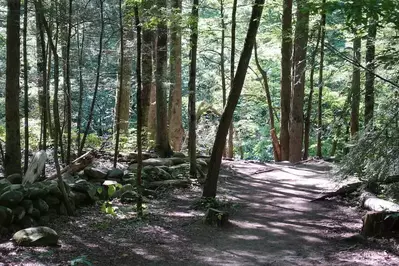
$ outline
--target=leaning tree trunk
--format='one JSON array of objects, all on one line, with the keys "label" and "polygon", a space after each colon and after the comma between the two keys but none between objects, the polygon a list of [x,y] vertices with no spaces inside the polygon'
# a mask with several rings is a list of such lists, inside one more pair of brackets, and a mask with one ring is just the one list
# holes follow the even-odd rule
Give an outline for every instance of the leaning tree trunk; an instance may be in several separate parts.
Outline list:
[{"label": "leaning tree trunk", "polygon": [[[360,69],[357,65],[353,65],[352,80],[351,92],[352,96],[351,107],[351,112],[350,129],[352,139],[356,135],[359,130],[359,117],[360,95],[360,84],[361,80]],[[360,64],[361,58],[361,37],[355,36],[353,43],[353,53],[354,61]]]},{"label": "leaning tree trunk", "polygon": [[[167,99],[166,95],[167,91],[166,83],[167,79],[167,25],[165,20],[161,19],[158,23],[157,28],[157,43],[156,78],[156,108],[157,120],[156,143],[156,151],[160,157],[169,157],[172,155],[172,151],[169,142],[167,123]],[[167,5],[166,0],[158,0],[157,3],[158,8],[161,10],[165,9]]]},{"label": "leaning tree trunk", "polygon": [[20,85],[19,87],[20,64],[20,0],[8,0],[7,30],[6,51],[7,49],[6,70],[6,120],[6,151],[4,164],[6,173],[6,176],[16,173],[21,173],[21,155],[20,132],[19,101]]},{"label": "leaning tree trunk", "polygon": [[366,71],[365,92],[365,125],[372,125],[373,121],[374,107],[374,103],[375,99],[374,94],[374,87],[375,77],[374,73],[375,69],[375,42],[377,30],[377,22],[373,19],[369,19],[366,48],[366,63],[368,71]]},{"label": "leaning tree trunk", "polygon": [[173,0],[171,3],[171,8],[175,18],[172,22],[170,33],[170,80],[171,84],[169,96],[169,135],[171,146],[174,151],[181,151],[184,133],[184,130],[182,124],[182,74],[181,51],[181,19],[180,19],[182,7],[182,0]]},{"label": "leaning tree trunk", "polygon": [[294,55],[293,63],[294,67],[294,80],[291,97],[292,95],[290,110],[289,151],[289,160],[292,164],[301,161],[302,157],[303,129],[303,113],[304,91],[305,80],[306,60],[307,45],[308,41],[309,20],[308,1],[306,0],[297,0],[297,13],[296,15],[297,19],[295,32]]},{"label": "leaning tree trunk", "polygon": [[215,197],[217,189],[217,182],[220,169],[222,156],[225,145],[227,133],[237,104],[243,87],[252,52],[256,38],[257,32],[259,26],[265,0],[256,0],[253,7],[245,42],[237,68],[233,83],[233,87],[230,92],[226,106],[222,115],[220,121],[212,151],[207,178],[204,186],[203,195],[205,197]]},{"label": "leaning tree trunk", "polygon": [[321,31],[322,29],[321,36],[320,58],[319,75],[319,80],[318,85],[319,89],[318,98],[318,121],[317,142],[316,154],[320,159],[322,156],[322,126],[323,128],[322,121],[322,104],[323,88],[324,86],[323,81],[324,59],[325,34],[326,16],[325,9],[324,11],[325,0],[323,0],[323,11],[321,23]]},{"label": "leaning tree trunk", "polygon": [[190,63],[189,90],[189,101],[188,105],[189,123],[189,141],[188,146],[190,162],[190,168],[189,172],[191,177],[195,178],[197,173],[196,168],[196,121],[197,123],[196,114],[196,74],[197,54],[198,34],[199,6],[198,8],[199,0],[193,0],[192,13],[193,23],[190,24],[191,29],[190,44],[191,49],[190,52]]},{"label": "leaning tree trunk", "polygon": [[281,160],[289,160],[289,121],[290,109],[291,87],[291,67],[292,63],[291,59],[292,53],[292,0],[284,0],[283,3],[282,28],[281,64],[281,99],[280,106],[281,104],[280,135]]}]

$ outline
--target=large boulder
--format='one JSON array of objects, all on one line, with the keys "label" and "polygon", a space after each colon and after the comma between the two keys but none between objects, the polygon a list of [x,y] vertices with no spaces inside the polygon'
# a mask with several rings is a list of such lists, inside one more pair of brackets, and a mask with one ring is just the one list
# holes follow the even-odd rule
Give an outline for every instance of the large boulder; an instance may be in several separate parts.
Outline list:
[{"label": "large boulder", "polygon": [[4,226],[5,227],[9,226],[12,223],[13,219],[13,211],[10,209],[6,207],[2,206],[0,206],[0,227]]},{"label": "large boulder", "polygon": [[81,179],[79,180],[78,180],[72,185],[71,186],[72,190],[83,193],[87,194],[92,201],[94,201],[98,200],[97,194],[97,190],[96,186],[85,180]]},{"label": "large boulder", "polygon": [[49,194],[50,191],[48,187],[44,182],[38,182],[33,184],[28,184],[24,187],[26,187],[26,191],[25,196],[31,199],[43,198],[44,197],[48,194]]},{"label": "large boulder", "polygon": [[58,243],[59,236],[54,230],[48,227],[32,227],[21,230],[17,232],[13,235],[13,239],[17,245],[24,246],[56,246]]},{"label": "large boulder", "polygon": [[145,166],[143,169],[143,179],[147,180],[148,181],[156,181],[167,180],[172,179],[171,175],[160,167],[149,166]]},{"label": "large boulder", "polygon": [[14,173],[16,174],[12,174],[7,177],[7,180],[11,182],[9,183],[16,184],[21,184],[22,182],[22,175],[18,173]]},{"label": "large boulder", "polygon": [[0,194],[2,193],[4,189],[5,189],[11,185],[11,182],[6,179],[0,179]]},{"label": "large boulder", "polygon": [[[58,184],[58,181],[56,180],[47,180],[49,181],[44,181],[43,184],[45,186],[48,188],[49,194],[50,194],[58,198],[62,198],[62,196],[63,196]],[[67,187],[66,185],[65,187]]]},{"label": "large boulder", "polygon": [[84,174],[90,179],[105,179],[107,175],[107,170],[99,168],[91,167],[86,167],[84,170]]},{"label": "large boulder", "polygon": [[0,195],[0,205],[7,206],[7,207],[11,206],[15,206],[23,200],[24,196],[25,195],[21,192],[17,190],[12,190],[14,191],[7,191]]},{"label": "large boulder", "polygon": [[114,169],[110,169],[107,174],[107,178],[110,179],[114,179],[112,180],[118,179],[116,180],[121,179],[123,179],[121,178],[125,175],[124,174],[123,170],[115,168]]}]

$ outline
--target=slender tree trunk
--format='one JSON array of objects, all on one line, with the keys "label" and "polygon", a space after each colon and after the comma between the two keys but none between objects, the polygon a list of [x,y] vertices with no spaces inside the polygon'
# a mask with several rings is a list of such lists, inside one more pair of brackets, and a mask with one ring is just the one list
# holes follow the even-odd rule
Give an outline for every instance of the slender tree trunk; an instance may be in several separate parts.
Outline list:
[{"label": "slender tree trunk", "polygon": [[6,71],[6,133],[6,151],[4,164],[6,172],[6,176],[16,173],[21,173],[21,155],[20,132],[19,101],[20,88],[19,84],[20,68],[20,0],[8,0],[7,3],[8,8],[7,21],[7,33],[6,48],[7,52]]},{"label": "slender tree trunk", "polygon": [[77,29],[77,38],[78,54],[79,60],[78,58],[79,79],[79,93],[78,106],[77,127],[77,146],[79,150],[79,148],[81,143],[82,121],[82,116],[83,94],[84,89],[83,76],[83,70],[82,72],[83,64],[84,47],[85,33],[85,27],[83,23],[82,33],[82,37],[81,44],[79,38],[80,34],[79,33],[79,29]]},{"label": "slender tree trunk", "polygon": [[[156,143],[156,151],[160,157],[170,157],[173,153],[170,146],[169,142],[167,122],[167,99],[166,95],[167,91],[166,83],[167,79],[167,25],[165,20],[161,19],[158,23],[157,28],[157,43],[156,78],[156,108],[157,120]],[[163,10],[167,7],[166,0],[157,0],[157,6],[161,12]]]},{"label": "slender tree trunk", "polygon": [[122,4],[122,0],[119,0],[119,16],[120,38],[120,67],[119,72],[120,70],[119,77],[119,93],[116,94],[118,97],[116,101],[116,106],[115,115],[116,119],[115,123],[116,127],[115,145],[114,154],[114,168],[116,168],[119,149],[120,126],[120,122],[121,120],[120,118],[122,102],[122,93],[124,82],[124,28],[123,30],[124,25],[123,21]]},{"label": "slender tree trunk", "polygon": [[181,22],[180,15],[181,17],[182,4],[181,0],[171,0],[171,7],[175,18],[172,22],[170,32],[170,80],[171,84],[169,98],[169,135],[171,146],[174,151],[181,151],[184,133],[184,130],[182,124],[182,74],[181,51]]},{"label": "slender tree trunk", "polygon": [[29,91],[28,82],[28,66],[27,43],[27,29],[28,7],[28,0],[24,0],[24,9],[23,32],[23,45],[24,77],[24,135],[25,139],[24,158],[24,174],[28,168],[29,160],[29,99],[28,95]]},{"label": "slender tree trunk", "polygon": [[[269,114],[270,127],[271,133],[275,128],[274,113],[272,104],[271,95],[268,83],[268,78],[267,73],[262,67],[259,60],[258,56],[257,47],[257,43],[255,43],[254,54],[255,58],[255,62],[258,70],[261,74],[265,91]],[[277,150],[281,148],[275,146],[277,145],[273,145],[273,152],[275,161],[280,161]]]},{"label": "slender tree trunk", "polygon": [[[222,90],[222,94],[223,108],[225,107],[226,103],[226,86],[225,65],[225,51],[224,53],[225,47],[225,29],[226,29],[224,17],[224,4],[223,0],[220,0],[220,7],[221,27],[221,45],[220,58],[221,72]],[[226,150],[226,146],[223,152],[223,156],[226,157]]]},{"label": "slender tree trunk", "polygon": [[256,0],[253,7],[248,29],[243,49],[237,68],[233,83],[233,87],[230,92],[225,109],[221,117],[213,148],[206,181],[204,186],[203,197],[210,197],[214,198],[216,196],[218,176],[220,170],[222,155],[224,149],[229,126],[231,123],[234,111],[239,99],[244,83],[252,52],[255,43],[257,32],[259,26],[265,0]]},{"label": "slender tree trunk", "polygon": [[324,55],[325,33],[326,18],[325,7],[325,0],[323,0],[323,11],[321,22],[321,39],[320,56],[319,77],[318,88],[319,86],[318,105],[318,122],[317,141],[317,145],[316,154],[320,159],[322,156],[322,134],[323,130],[322,119],[322,106],[323,88],[324,86],[323,81]]},{"label": "slender tree trunk", "polygon": [[50,99],[51,98],[50,93],[50,86],[51,74],[52,58],[52,54],[50,49],[50,45],[48,43],[47,48],[47,68],[44,74],[45,74],[45,79],[44,79],[46,84],[45,86],[46,104],[45,109],[46,107],[46,116],[47,126],[49,130],[49,138],[54,138],[54,126],[52,122],[51,116],[51,112]]},{"label": "slender tree trunk", "polygon": [[304,141],[304,151],[303,160],[304,160],[308,159],[309,155],[310,135],[311,121],[312,109],[313,100],[314,86],[314,81],[315,63],[319,45],[320,44],[321,34],[322,29],[321,28],[321,21],[320,24],[318,31],[316,45],[312,54],[311,59],[311,64],[310,62],[311,68],[309,82],[310,91],[309,94],[307,105],[305,120]]},{"label": "slender tree trunk", "polygon": [[137,212],[139,217],[143,216],[142,197],[142,180],[141,176],[142,162],[142,140],[141,138],[143,121],[142,106],[142,98],[141,100],[142,92],[141,67],[141,26],[139,16],[138,4],[136,3],[134,7],[135,23],[137,34],[137,51],[136,68],[137,90],[136,98],[137,100],[137,154],[138,152],[137,161],[137,173],[136,182],[138,190],[139,197],[137,203]]},{"label": "slender tree trunk", "polygon": [[[359,130],[359,117],[360,95],[360,81],[361,77],[360,73],[360,69],[357,65],[353,65],[352,79],[351,94],[352,92],[351,111],[350,130],[352,139],[356,135]],[[356,36],[353,41],[353,53],[354,61],[360,63],[361,59],[361,37]]]},{"label": "slender tree trunk", "polygon": [[297,11],[296,15],[297,19],[295,32],[294,55],[293,63],[294,69],[294,76],[293,74],[294,81],[291,96],[290,116],[289,139],[289,160],[292,164],[301,161],[302,157],[303,131],[304,120],[303,115],[304,91],[305,83],[306,60],[309,26],[309,19],[308,0],[297,0]]},{"label": "slender tree trunk", "polygon": [[79,148],[78,156],[80,156],[82,153],[84,146],[86,138],[88,134],[93,117],[94,113],[94,108],[96,103],[96,99],[99,85],[102,55],[103,46],[104,24],[105,26],[104,17],[104,0],[99,0],[100,6],[100,15],[101,27],[99,41],[99,51],[97,61],[96,81],[95,84],[93,97],[89,113],[88,121],[84,132],[80,147]]},{"label": "slender tree trunk", "polygon": [[282,28],[282,40],[281,53],[282,57],[281,62],[281,90],[280,94],[281,101],[280,106],[281,104],[280,136],[281,156],[281,160],[289,160],[289,121],[290,109],[291,87],[291,70],[292,62],[291,58],[292,52],[292,0],[284,0],[283,3]]},{"label": "slender tree trunk", "polygon": [[69,0],[68,21],[68,33],[67,37],[66,56],[66,107],[67,115],[66,113],[67,139],[66,164],[69,165],[71,161],[71,156],[72,134],[72,115],[71,92],[71,80],[70,76],[71,72],[70,59],[71,39],[72,25],[72,0]]},{"label": "slender tree trunk", "polygon": [[[230,69],[230,91],[232,87],[233,88],[234,75],[235,67],[235,56],[236,28],[236,18],[237,4],[237,0],[233,0],[232,16],[231,37],[231,54],[230,58],[231,62]],[[234,118],[233,121],[230,126],[228,135],[227,156],[229,158],[233,158],[234,156],[234,125],[233,127]]]},{"label": "slender tree trunk", "polygon": [[195,178],[196,176],[196,121],[196,74],[197,56],[198,34],[199,8],[199,0],[193,0],[192,12],[191,14],[192,18],[192,22],[190,25],[191,30],[190,41],[190,72],[188,88],[189,88],[189,101],[188,105],[189,123],[189,140],[188,145],[190,164],[190,177]]},{"label": "slender tree trunk", "polygon": [[374,104],[375,99],[374,98],[374,88],[375,78],[374,74],[375,70],[375,42],[377,30],[377,22],[373,19],[369,19],[368,24],[368,28],[366,48],[366,61],[367,67],[369,71],[366,71],[365,92],[365,125],[369,126],[373,124]]}]

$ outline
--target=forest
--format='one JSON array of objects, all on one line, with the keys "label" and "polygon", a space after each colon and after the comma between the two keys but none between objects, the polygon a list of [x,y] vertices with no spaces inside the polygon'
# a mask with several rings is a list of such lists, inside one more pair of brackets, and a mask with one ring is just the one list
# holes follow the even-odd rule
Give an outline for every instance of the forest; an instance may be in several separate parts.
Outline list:
[{"label": "forest", "polygon": [[[0,4],[0,265],[23,265],[31,263],[47,265],[267,265],[274,262],[283,265],[368,265],[367,261],[381,265],[399,265],[399,147],[399,75],[399,0],[156,0],[8,0]],[[46,252],[32,249],[20,250],[18,246],[47,246]],[[162,245],[157,252],[150,248],[154,245]],[[296,247],[301,240],[307,243],[302,247]],[[330,246],[338,238],[337,248]]]}]

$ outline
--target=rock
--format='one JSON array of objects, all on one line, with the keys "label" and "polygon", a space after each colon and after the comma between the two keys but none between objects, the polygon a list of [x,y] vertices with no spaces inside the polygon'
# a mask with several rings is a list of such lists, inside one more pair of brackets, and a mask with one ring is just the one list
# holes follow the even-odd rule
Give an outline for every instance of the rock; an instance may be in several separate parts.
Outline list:
[{"label": "rock", "polygon": [[113,194],[112,198],[117,198],[121,197],[121,195],[128,191],[133,191],[134,189],[133,185],[129,184],[127,184],[125,185],[118,190]]},{"label": "rock", "polygon": [[49,224],[50,220],[50,216],[46,215],[43,216],[42,215],[38,221],[39,225],[44,226]]},{"label": "rock", "polygon": [[84,174],[90,179],[105,179],[107,175],[107,171],[99,168],[90,167],[86,167],[84,170]]},{"label": "rock", "polygon": [[26,185],[26,191],[25,196],[31,199],[43,198],[44,197],[50,192],[48,187],[41,182],[40,182],[29,185]]},{"label": "rock", "polygon": [[63,180],[66,184],[70,185],[74,183],[75,183],[75,178],[69,173],[64,173],[63,175],[62,173],[62,178]]},{"label": "rock", "polygon": [[172,155],[172,159],[174,157],[179,158],[186,158],[187,157],[184,153],[180,152],[174,152],[173,156]]},{"label": "rock", "polygon": [[68,213],[65,205],[62,201],[58,207],[57,205],[56,211],[57,209],[57,214],[64,216],[68,215]]},{"label": "rock", "polygon": [[136,178],[130,178],[126,179],[123,179],[120,181],[122,185],[129,184],[137,185],[136,184]]},{"label": "rock", "polygon": [[209,208],[206,213],[205,216],[205,222],[210,225],[215,225],[215,224],[219,227],[223,227],[227,225],[229,222],[229,213],[227,212],[221,211],[213,208]]},{"label": "rock", "polygon": [[187,159],[185,158],[175,157],[170,158],[171,162],[172,160],[172,165],[177,165],[187,163]]},{"label": "rock", "polygon": [[158,195],[156,191],[154,190],[147,189],[143,189],[143,195],[147,197],[151,197],[156,198]]},{"label": "rock", "polygon": [[173,180],[169,180],[159,181],[150,182],[146,184],[145,183],[146,188],[151,189],[155,189],[159,187],[165,186],[166,187],[171,186],[169,187],[185,188],[189,187],[189,186],[191,183],[191,181],[187,179],[177,179]]},{"label": "rock", "polygon": [[32,227],[21,230],[17,232],[13,235],[13,239],[17,245],[24,246],[56,246],[58,243],[59,236],[54,230],[48,227]]},{"label": "rock", "polygon": [[4,227],[0,226],[0,236],[7,236],[9,232],[9,229],[6,227]]},{"label": "rock", "polygon": [[17,207],[12,210],[12,211],[14,218],[15,221],[19,221],[23,219],[26,214],[25,208],[21,206],[17,206]]},{"label": "rock", "polygon": [[76,191],[71,191],[69,195],[72,200],[74,201],[77,206],[86,204],[89,199],[88,195],[84,193]]},{"label": "rock", "polygon": [[12,174],[7,177],[7,180],[10,181],[11,184],[22,184],[22,175],[18,173],[14,173],[16,174]]},{"label": "rock", "polygon": [[37,224],[37,222],[31,217],[32,216],[26,215],[17,223],[20,225],[24,228],[28,228],[34,226],[38,225]]},{"label": "rock", "polygon": [[33,208],[31,215],[31,217],[37,220],[41,217],[41,213],[40,212],[37,208]]},{"label": "rock", "polygon": [[96,195],[97,191],[96,187],[92,184],[85,180],[81,179],[82,180],[78,180],[70,187],[75,191],[83,193],[86,193],[92,201],[94,201],[98,200],[97,196]]},{"label": "rock", "polygon": [[116,185],[118,184],[118,182],[113,180],[105,180],[102,184],[103,186],[107,186]]},{"label": "rock", "polygon": [[132,191],[127,191],[121,195],[121,202],[124,203],[132,203],[137,201],[138,196],[136,192]]},{"label": "rock", "polygon": [[32,200],[28,200],[27,199],[23,200],[20,204],[20,206],[23,206],[27,214],[32,214],[33,209],[34,207],[33,208],[33,204]]},{"label": "rock", "polygon": [[34,200],[33,203],[34,208],[38,209],[40,212],[41,213],[47,213],[49,210],[49,206],[45,201],[41,199],[36,199],[38,200]]},{"label": "rock", "polygon": [[60,202],[59,198],[56,197],[51,195],[49,195],[44,198],[46,199],[44,199],[47,204],[51,207],[56,206],[60,204]]},{"label": "rock", "polygon": [[114,169],[110,169],[107,174],[107,178],[112,179],[123,179],[121,178],[125,175],[124,174],[123,170],[115,168]]},{"label": "rock", "polygon": [[0,206],[0,227],[2,226],[6,227],[10,225],[12,223],[13,219],[13,211],[10,209],[6,207],[2,206]]},{"label": "rock", "polygon": [[172,178],[175,179],[187,178],[189,175],[190,164],[189,163],[185,163],[185,164],[176,165],[171,167],[170,168]]},{"label": "rock", "polygon": [[143,169],[143,179],[147,180],[148,181],[154,181],[167,180],[172,179],[171,175],[167,172],[159,167],[149,166],[145,166]]},{"label": "rock", "polygon": [[169,166],[173,165],[171,158],[151,158],[143,161],[143,166]]},{"label": "rock", "polygon": [[0,205],[7,206],[7,207],[11,206],[15,206],[23,200],[24,196],[24,195],[22,192],[18,191],[7,191],[0,195]]},{"label": "rock", "polygon": [[2,194],[3,190],[7,188],[7,187],[11,185],[10,181],[9,181],[6,179],[0,179],[0,194]]},{"label": "rock", "polygon": [[47,186],[48,190],[49,190],[49,194],[50,194],[58,198],[62,198],[62,196],[63,196],[58,184],[58,181],[54,180],[51,180],[43,182],[44,185]]}]

